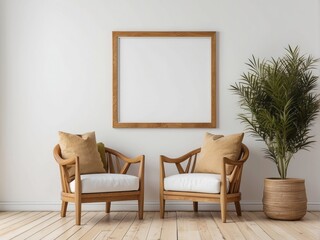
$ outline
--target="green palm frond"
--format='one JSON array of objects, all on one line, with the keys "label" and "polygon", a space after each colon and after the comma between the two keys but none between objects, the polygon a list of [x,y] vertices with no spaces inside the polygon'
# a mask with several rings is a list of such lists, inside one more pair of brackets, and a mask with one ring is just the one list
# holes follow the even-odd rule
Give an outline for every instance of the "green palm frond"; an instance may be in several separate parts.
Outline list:
[{"label": "green palm frond", "polygon": [[250,132],[253,136],[264,141],[267,145],[267,149],[265,149],[266,157],[276,163],[281,178],[286,178],[288,165],[293,154],[302,149],[307,150],[314,141],[311,132],[311,127],[319,112],[320,102],[319,94],[314,93],[317,86],[318,77],[311,71],[315,69],[315,64],[318,60],[310,56],[300,55],[298,47],[293,48],[289,45],[284,56],[280,58],[267,61],[258,59],[253,56],[246,65],[249,67],[248,73],[242,73],[240,82],[231,85],[231,90],[240,97],[239,103],[244,112],[239,114],[239,118],[246,126],[246,130]]}]

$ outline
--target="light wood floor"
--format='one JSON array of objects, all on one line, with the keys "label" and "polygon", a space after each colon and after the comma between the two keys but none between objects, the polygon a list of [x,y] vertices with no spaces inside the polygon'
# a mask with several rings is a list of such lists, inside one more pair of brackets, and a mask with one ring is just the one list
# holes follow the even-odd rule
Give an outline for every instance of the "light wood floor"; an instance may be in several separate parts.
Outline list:
[{"label": "light wood floor", "polygon": [[159,218],[159,212],[145,212],[144,220],[138,220],[136,212],[111,212],[109,215],[102,212],[83,212],[82,217],[82,226],[75,226],[74,212],[68,212],[66,218],[60,218],[59,212],[0,212],[0,240],[9,239],[63,239],[61,240],[71,239],[75,240],[82,239],[123,239],[127,240],[132,239],[146,239],[150,240],[161,239],[167,240],[176,239],[188,239],[192,240],[203,239],[230,239],[234,240],[249,239],[255,240],[262,239],[266,240],[269,239],[289,240],[293,239],[302,240],[320,239],[320,212],[308,212],[306,216],[300,221],[274,221],[266,218],[262,212],[243,212],[243,216],[239,217],[233,212],[229,212],[227,223],[221,223],[220,212],[167,212],[164,220]]}]

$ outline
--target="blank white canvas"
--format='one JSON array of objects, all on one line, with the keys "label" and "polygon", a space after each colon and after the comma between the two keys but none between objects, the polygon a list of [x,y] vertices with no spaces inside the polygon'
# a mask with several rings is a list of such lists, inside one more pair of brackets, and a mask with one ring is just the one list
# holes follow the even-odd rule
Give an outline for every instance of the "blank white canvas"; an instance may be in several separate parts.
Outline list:
[{"label": "blank white canvas", "polygon": [[195,122],[199,123],[211,121],[211,38],[207,37],[120,37],[119,43],[119,122],[144,122],[148,123],[159,122],[166,123],[175,122],[188,123]]}]

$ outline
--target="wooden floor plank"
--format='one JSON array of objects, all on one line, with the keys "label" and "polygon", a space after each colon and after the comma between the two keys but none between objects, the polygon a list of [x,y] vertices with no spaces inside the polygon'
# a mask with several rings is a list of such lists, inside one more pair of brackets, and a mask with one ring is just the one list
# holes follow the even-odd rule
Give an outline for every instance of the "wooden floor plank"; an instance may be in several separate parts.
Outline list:
[{"label": "wooden floor plank", "polygon": [[224,239],[273,240],[289,240],[293,239],[310,240],[320,239],[320,212],[307,212],[303,219],[296,221],[280,221],[269,219],[261,212],[243,212],[243,216],[238,217],[235,212],[229,212],[226,224],[221,222],[220,212],[200,212],[196,213],[190,212],[165,212],[165,218],[161,220],[159,212],[145,212],[143,220],[139,220],[137,216],[137,212],[113,212],[109,213],[99,212],[83,212],[82,219],[82,224],[79,226],[75,225],[75,216],[74,212],[68,212],[66,218],[61,218],[59,212],[1,212],[0,227],[0,239],[15,239],[19,240],[26,239],[39,239],[76,240],[83,239],[87,240],[116,239],[131,240],[129,239],[144,240],[152,240],[159,239],[168,240],[187,239],[198,240]]},{"label": "wooden floor plank", "polygon": [[7,218],[17,214],[20,212],[0,212],[0,221]]},{"label": "wooden floor plank", "polygon": [[244,212],[243,214],[246,218],[250,219],[260,226],[272,239],[277,240],[284,240],[282,239],[291,240],[296,240],[296,239],[293,234],[292,234],[288,232],[279,225],[279,221],[272,221],[265,216],[264,213],[248,212]]},{"label": "wooden floor plank", "polygon": [[7,232],[9,233],[0,236],[4,238],[5,239],[11,239],[17,237],[21,239],[24,239],[20,236],[24,233],[36,226],[46,221],[55,215],[57,214],[53,212],[43,212],[38,215],[35,216],[38,217],[33,220],[31,218],[27,219],[27,224],[22,224],[21,227],[18,228],[14,230]]},{"label": "wooden floor plank", "polygon": [[201,237],[202,240],[211,239],[218,240],[222,240],[224,239],[222,234],[213,218],[213,216],[209,213],[211,212],[199,212],[197,216],[197,221],[198,227]]},{"label": "wooden floor plank", "polygon": [[199,212],[196,214],[197,220],[198,230],[200,234],[201,238],[201,239],[205,240],[207,239],[220,240],[224,239],[219,229],[212,216],[210,212]]},{"label": "wooden floor plank", "polygon": [[161,237],[161,233],[164,220],[160,218],[160,214],[159,212],[155,212],[154,216],[152,220],[148,234],[146,240],[159,240]]},{"label": "wooden floor plank", "polygon": [[126,212],[112,212],[109,214],[107,214],[101,219],[85,234],[80,238],[74,238],[74,236],[73,235],[70,239],[78,240],[79,239],[85,240],[90,239],[104,239],[104,236],[109,236],[113,231],[116,227],[128,213]]},{"label": "wooden floor plank", "polygon": [[139,229],[135,236],[134,237],[135,240],[145,240],[147,238],[151,225],[153,218],[154,220],[155,213],[153,212],[147,212],[144,217],[141,224],[140,223]]},{"label": "wooden floor plank", "polygon": [[226,223],[222,223],[221,218],[221,213],[219,212],[213,212],[211,213],[214,218],[214,220],[216,223],[219,229],[223,235],[225,239],[230,240],[228,239],[233,240],[235,239],[240,240],[244,240],[246,239],[240,230],[236,223],[234,223],[230,217],[231,216],[227,216],[227,221]]},{"label": "wooden floor plank", "polygon": [[129,212],[125,218],[119,223],[109,237],[111,239],[123,239],[123,238],[136,218],[137,218],[137,213],[135,212]]},{"label": "wooden floor plank", "polygon": [[[134,239],[134,237],[138,231],[140,226],[142,222],[143,221],[138,218],[135,218],[135,219],[128,230],[125,234],[123,238],[121,239],[126,240],[130,240]],[[145,213],[144,215],[146,215]]]},{"label": "wooden floor plank", "polygon": [[146,239],[146,237],[150,228],[151,223],[153,218],[154,218],[154,212],[146,212],[144,213],[144,217],[141,221],[137,216],[132,224],[125,235],[124,234],[123,240],[129,240],[136,239],[134,240],[142,239]]},{"label": "wooden floor plank", "polygon": [[197,218],[197,213],[191,212],[178,212],[177,215],[177,219],[178,239],[181,240],[189,240],[187,239],[194,240],[201,240],[201,236],[198,229]]},{"label": "wooden floor plank", "polygon": [[19,212],[19,213],[11,215],[5,218],[0,220],[0,230],[5,228],[20,221],[26,217],[28,217],[32,215],[36,214],[36,212]]},{"label": "wooden floor plank", "polygon": [[176,240],[177,238],[177,216],[176,212],[166,212],[164,217],[164,221],[162,226],[161,235],[161,240]]},{"label": "wooden floor plank", "polygon": [[302,220],[297,223],[303,225],[303,226],[311,231],[313,231],[318,237],[317,239],[319,240],[320,238],[320,217],[315,214],[312,213],[314,212],[307,212],[307,213]]},{"label": "wooden floor plank", "polygon": [[39,231],[40,231],[51,224],[57,221],[61,218],[60,215],[60,213],[56,212],[52,212],[52,217],[51,217],[45,221],[44,221],[40,223],[36,226],[31,228],[19,235],[13,238],[15,240],[23,239],[27,239],[29,237],[33,235]]},{"label": "wooden floor plank", "polygon": [[318,232],[314,231],[313,230],[303,226],[302,224],[297,224],[297,222],[295,221],[280,221],[279,226],[280,226],[287,231],[291,233],[291,235],[295,237],[297,239],[304,239],[313,240],[311,239],[317,240],[315,239],[319,240],[319,236],[320,236]]},{"label": "wooden floor plank", "polygon": [[[68,230],[64,231],[61,231],[64,229],[59,229],[60,233],[61,233],[58,237],[54,237],[54,236],[59,235],[56,233],[55,235],[52,233],[49,235],[47,236],[50,237],[46,239],[48,239],[63,240],[67,239],[72,236],[77,232],[91,220],[96,214],[97,216],[97,212],[89,212],[83,216],[81,220],[81,226],[73,224]],[[47,238],[43,238],[45,239]]]},{"label": "wooden floor plank", "polygon": [[172,240],[177,239],[178,235],[177,234],[177,213],[175,212],[165,212],[163,223],[161,231],[161,235],[160,239],[163,240]]},{"label": "wooden floor plank", "polygon": [[[45,236],[40,239],[42,240],[47,240],[56,239],[61,235],[66,232],[68,232],[69,229],[75,226],[75,219],[72,220],[64,224],[57,228],[56,229]],[[85,216],[89,213],[85,212],[82,212],[81,214],[81,218],[84,222],[84,223],[88,221],[87,217]]]},{"label": "wooden floor plank", "polygon": [[[290,233],[294,238],[299,239],[319,239],[318,230],[313,227],[307,223],[307,218],[304,218],[298,221],[272,221],[272,223],[276,224],[286,231]],[[260,212],[255,214],[260,218],[264,218],[264,214]]]},{"label": "wooden floor plank", "polygon": [[[17,229],[38,218],[39,218],[39,214],[41,216],[43,216],[43,213],[39,212],[30,212],[30,213],[23,216],[1,225],[0,230],[0,236],[1,236]],[[44,213],[47,214],[47,213],[48,212]]]},{"label": "wooden floor plank", "polygon": [[320,212],[318,211],[317,212],[313,212],[311,213],[317,216],[320,217]]},{"label": "wooden floor plank", "polygon": [[[73,240],[77,240],[84,236],[87,232],[93,228],[102,218],[106,216],[106,213],[104,212],[95,212],[96,214],[84,225],[82,224],[79,229],[75,232],[69,237],[66,239]],[[115,215],[115,213],[112,213],[112,215]]]},{"label": "wooden floor plank", "polygon": [[211,240],[213,239],[213,235],[212,237],[211,234],[208,228],[208,226],[204,220],[205,220],[205,216],[204,213],[198,212],[200,213],[195,214],[197,225],[197,231],[198,231],[200,235],[200,239],[203,240]]},{"label": "wooden floor plank", "polygon": [[297,222],[302,224],[305,225],[306,225],[310,227],[310,226],[314,229],[320,230],[320,217],[316,216],[318,215],[313,214],[313,212],[307,212],[305,216],[302,218],[303,219]]},{"label": "wooden floor plank", "polygon": [[246,218],[243,216],[239,217],[235,212],[230,212],[229,215],[232,219],[238,226],[238,227],[247,240],[272,240],[272,239],[260,226],[250,219]]},{"label": "wooden floor plank", "polygon": [[[294,238],[299,239],[306,239],[310,240],[315,239],[319,239],[319,227],[318,229],[308,223],[308,218],[307,216],[302,219],[298,221],[272,221],[273,224],[276,224],[283,229],[291,234]],[[257,216],[261,218],[263,217],[263,213],[256,213]]]},{"label": "wooden floor plank", "polygon": [[71,221],[75,222],[75,213],[73,212],[68,212],[66,216],[66,217],[61,218],[59,215],[59,219],[51,224],[50,224],[38,231],[27,238],[25,239],[32,240],[38,240],[43,238],[60,227],[66,224]]}]

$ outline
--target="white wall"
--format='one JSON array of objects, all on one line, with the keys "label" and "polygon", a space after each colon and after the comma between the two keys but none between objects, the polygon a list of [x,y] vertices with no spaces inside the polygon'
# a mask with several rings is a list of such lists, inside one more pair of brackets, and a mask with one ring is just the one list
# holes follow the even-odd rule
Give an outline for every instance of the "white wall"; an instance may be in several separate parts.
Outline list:
[{"label": "white wall", "polygon": [[[268,1],[258,0],[221,1],[215,0],[135,0],[112,0],[108,1],[60,0],[45,1],[41,0],[0,0],[0,160],[0,209],[58,209],[60,187],[58,167],[52,156],[52,150],[57,141],[57,131],[61,130],[69,132],[79,133],[95,130],[99,141],[130,156],[146,154],[146,209],[157,209],[159,177],[159,155],[178,156],[201,145],[203,136],[206,131],[226,134],[244,131],[244,127],[237,119],[237,115],[240,111],[237,99],[229,90],[231,84],[239,80],[240,76],[246,69],[245,63],[252,54],[261,57],[279,56],[288,44],[300,46],[302,52],[320,57],[319,18],[320,13],[319,0],[272,0]],[[113,30],[217,31],[218,85],[217,89],[218,103],[218,127],[214,129],[112,129],[112,48],[111,35]],[[275,166],[263,157],[262,145],[247,134],[244,141],[250,148],[251,154],[243,173],[242,189],[244,209],[260,209],[264,177],[278,176]],[[313,128],[316,142],[310,152],[302,152],[296,155],[289,168],[289,177],[305,178],[308,191],[309,209],[320,209],[320,180],[320,117]]]}]

